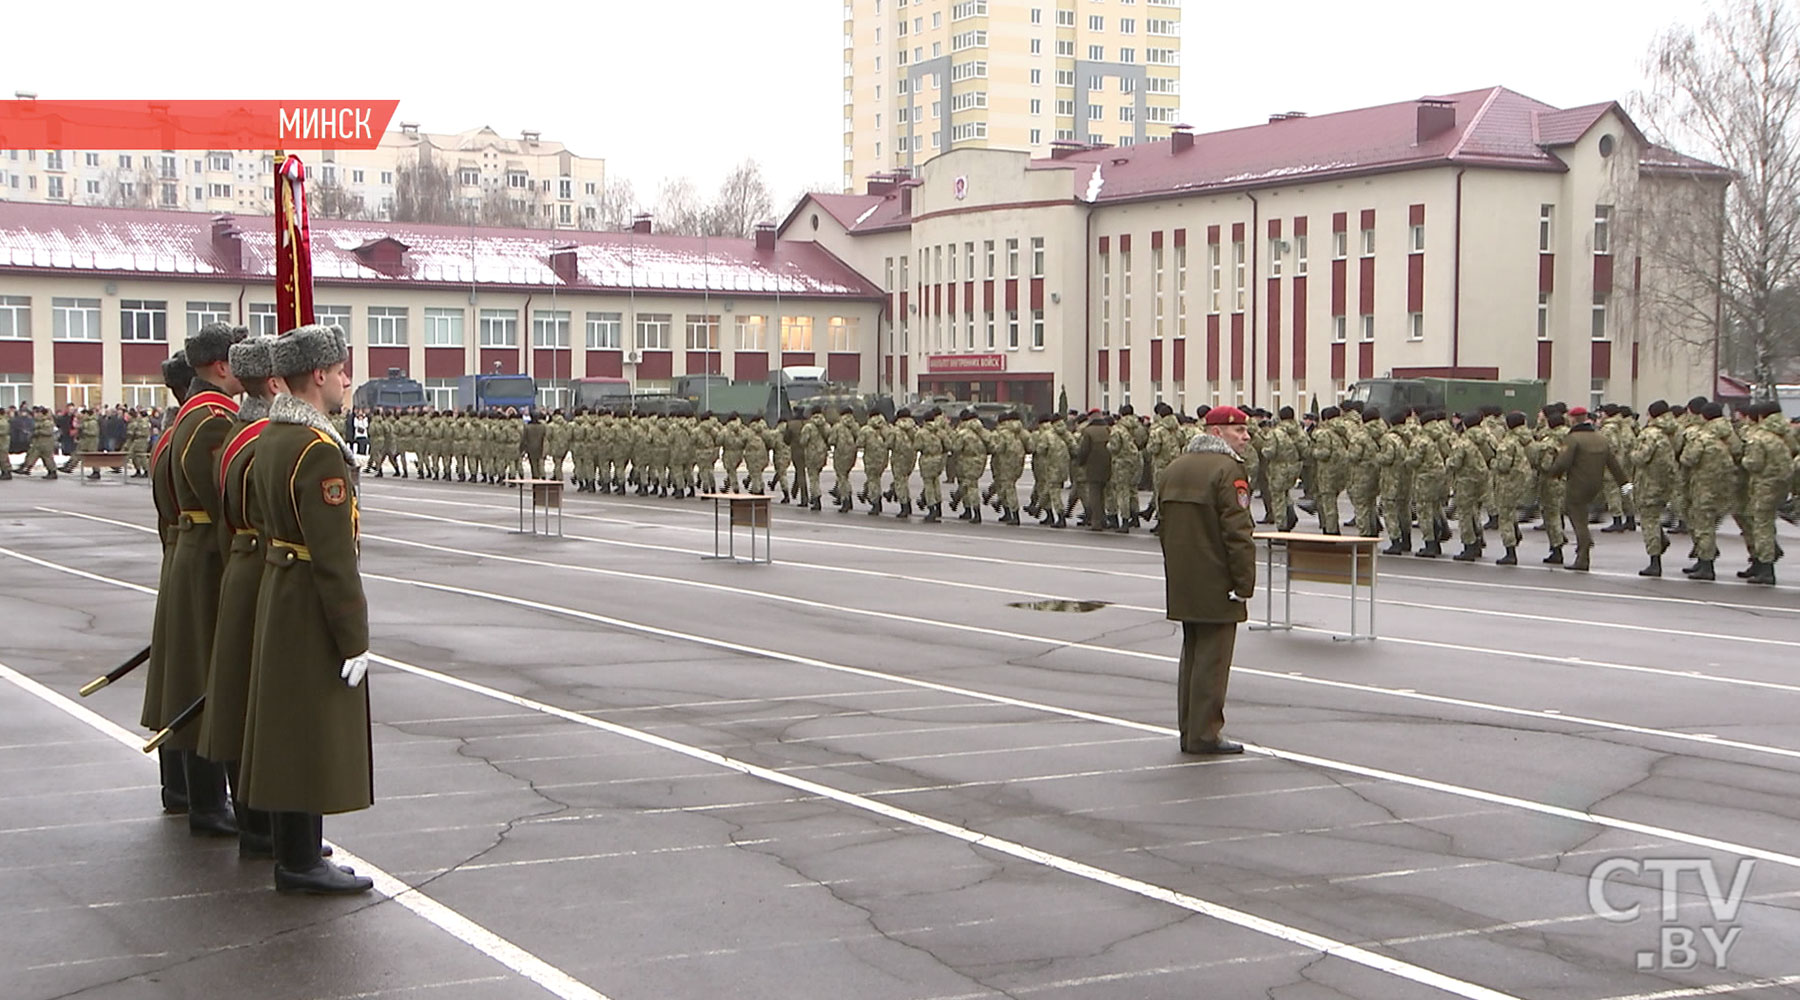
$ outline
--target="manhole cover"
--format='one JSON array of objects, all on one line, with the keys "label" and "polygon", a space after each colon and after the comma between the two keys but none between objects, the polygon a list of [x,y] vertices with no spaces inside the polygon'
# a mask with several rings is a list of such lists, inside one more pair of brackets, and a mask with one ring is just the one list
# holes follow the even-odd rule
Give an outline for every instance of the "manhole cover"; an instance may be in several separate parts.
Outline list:
[{"label": "manhole cover", "polygon": [[1013,602],[1007,606],[1021,609],[1039,611],[1082,613],[1091,612],[1107,606],[1110,602],[1094,601],[1050,600],[1037,600],[1039,601]]}]

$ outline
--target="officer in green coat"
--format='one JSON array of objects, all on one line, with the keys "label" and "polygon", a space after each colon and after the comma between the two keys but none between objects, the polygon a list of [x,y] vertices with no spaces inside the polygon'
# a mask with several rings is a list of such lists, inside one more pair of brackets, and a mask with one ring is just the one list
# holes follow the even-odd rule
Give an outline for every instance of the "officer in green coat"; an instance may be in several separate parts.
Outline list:
[{"label": "officer in green coat", "polygon": [[339,408],[350,381],[343,368],[349,352],[337,327],[304,326],[280,336],[273,347],[272,369],[289,390],[271,405],[270,424],[261,434],[249,486],[257,505],[266,563],[258,594],[241,766],[245,802],[251,807],[274,812],[275,888],[286,893],[349,894],[369,891],[373,882],[326,861],[321,854],[322,815],[369,808],[373,798],[368,692],[363,682],[369,660],[369,618],[359,570],[358,513],[351,451],[327,414]]},{"label": "officer in green coat", "polygon": [[[145,694],[139,723],[148,730],[160,730],[168,720],[162,713],[161,690],[163,639],[166,606],[159,596],[169,589],[169,576],[179,511],[170,474],[170,457],[166,432],[158,441],[148,463],[158,533],[162,551],[157,602],[154,609],[150,647],[151,654],[145,665]],[[159,748],[162,805],[165,812],[185,813],[188,807],[184,753],[166,744]],[[164,384],[179,406],[185,401],[194,381],[194,373],[183,351],[179,351],[161,364]]]}]

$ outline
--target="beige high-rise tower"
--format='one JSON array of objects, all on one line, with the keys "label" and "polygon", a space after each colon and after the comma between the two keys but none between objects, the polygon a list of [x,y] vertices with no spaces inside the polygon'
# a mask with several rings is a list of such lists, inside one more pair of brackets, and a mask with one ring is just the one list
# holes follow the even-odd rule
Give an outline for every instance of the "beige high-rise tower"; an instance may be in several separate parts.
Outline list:
[{"label": "beige high-rise tower", "polygon": [[848,191],[871,173],[913,169],[939,153],[968,146],[1025,150],[1042,157],[1054,142],[1125,145],[1167,136],[1179,108],[1180,0],[846,0],[844,7],[844,105],[843,184]]}]

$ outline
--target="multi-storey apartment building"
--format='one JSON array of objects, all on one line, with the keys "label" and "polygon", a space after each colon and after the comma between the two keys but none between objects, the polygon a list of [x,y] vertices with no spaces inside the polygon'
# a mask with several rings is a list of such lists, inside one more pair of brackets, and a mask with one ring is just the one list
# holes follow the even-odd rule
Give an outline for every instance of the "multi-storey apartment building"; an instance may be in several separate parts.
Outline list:
[{"label": "multi-storey apartment building", "polygon": [[1180,0],[846,0],[844,7],[844,66],[843,181],[846,191],[871,173],[913,169],[935,155],[959,148],[1019,149],[1046,156],[1056,140],[1123,146],[1167,136],[1180,106]]}]

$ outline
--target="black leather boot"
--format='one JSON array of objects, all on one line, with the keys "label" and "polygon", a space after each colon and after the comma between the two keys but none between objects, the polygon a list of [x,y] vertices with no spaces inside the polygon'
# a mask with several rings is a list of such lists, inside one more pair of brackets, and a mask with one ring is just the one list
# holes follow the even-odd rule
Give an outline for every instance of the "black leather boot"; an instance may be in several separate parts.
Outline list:
[{"label": "black leather boot", "polygon": [[1744,579],[1751,584],[1772,586],[1776,584],[1773,562],[1757,562],[1754,567],[1752,574]]},{"label": "black leather boot", "polygon": [[182,757],[188,792],[188,821],[190,833],[196,836],[235,837],[239,832],[228,800],[226,773],[222,765],[206,760],[193,751],[182,751]]},{"label": "black leather boot", "polygon": [[1639,571],[1638,575],[1646,577],[1662,577],[1662,567],[1660,555],[1654,555],[1649,557],[1649,562],[1647,566]]},{"label": "black leather boot", "polygon": [[322,819],[318,814],[287,812],[273,813],[275,856],[274,880],[277,891],[329,895],[350,895],[370,891],[373,887],[372,879],[355,874],[344,867],[325,861],[321,853]]},{"label": "black leather boot", "polygon": [[1496,565],[1509,566],[1516,566],[1518,562],[1516,554],[1516,548],[1508,545],[1505,549],[1505,554],[1500,558],[1496,560]]},{"label": "black leather boot", "polygon": [[941,504],[933,504],[925,508],[925,515],[922,519],[922,523],[929,524],[941,523]]},{"label": "black leather boot", "polygon": [[909,519],[912,512],[912,506],[910,499],[901,501],[899,512],[895,516],[899,519]]},{"label": "black leather boot", "polygon": [[242,800],[237,761],[224,764],[229,784],[233,816],[238,829],[239,857],[247,859],[269,859],[273,857],[272,820],[269,813],[248,807]]},{"label": "black leather boot", "polygon": [[184,813],[188,810],[187,781],[181,751],[163,747],[158,749],[161,784],[161,799],[164,812],[174,814]]},{"label": "black leather boot", "polygon": [[1714,560],[1705,559],[1698,561],[1692,572],[1688,574],[1690,580],[1703,581],[1711,581],[1716,579],[1714,569]]},{"label": "black leather boot", "polygon": [[1563,548],[1560,546],[1550,548],[1549,554],[1541,561],[1547,565],[1560,565],[1564,564]]},{"label": "black leather boot", "polygon": [[1473,545],[1466,545],[1458,554],[1453,557],[1453,561],[1466,562],[1474,562],[1479,558],[1480,552],[1479,548]]},{"label": "black leather boot", "polygon": [[1441,543],[1434,535],[1427,538],[1424,547],[1414,553],[1416,556],[1424,558],[1438,558],[1441,554]]}]

